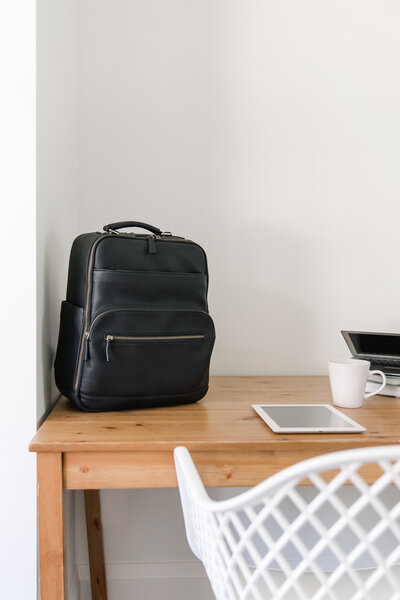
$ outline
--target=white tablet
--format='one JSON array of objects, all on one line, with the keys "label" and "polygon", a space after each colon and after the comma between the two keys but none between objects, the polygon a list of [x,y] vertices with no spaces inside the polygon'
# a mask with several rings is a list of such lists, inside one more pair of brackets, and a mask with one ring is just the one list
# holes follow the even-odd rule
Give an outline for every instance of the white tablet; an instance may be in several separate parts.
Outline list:
[{"label": "white tablet", "polygon": [[365,428],[335,408],[328,404],[264,404],[262,405],[252,405],[252,407],[257,413],[274,432],[279,433],[357,433],[366,431]]}]

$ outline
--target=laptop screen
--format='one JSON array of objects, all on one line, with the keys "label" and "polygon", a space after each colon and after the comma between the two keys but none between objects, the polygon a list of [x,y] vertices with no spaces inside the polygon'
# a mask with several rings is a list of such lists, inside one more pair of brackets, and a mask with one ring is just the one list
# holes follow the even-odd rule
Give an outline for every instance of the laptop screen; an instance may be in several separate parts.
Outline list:
[{"label": "laptop screen", "polygon": [[400,357],[400,334],[374,333],[361,332],[341,331],[353,355],[376,355]]}]

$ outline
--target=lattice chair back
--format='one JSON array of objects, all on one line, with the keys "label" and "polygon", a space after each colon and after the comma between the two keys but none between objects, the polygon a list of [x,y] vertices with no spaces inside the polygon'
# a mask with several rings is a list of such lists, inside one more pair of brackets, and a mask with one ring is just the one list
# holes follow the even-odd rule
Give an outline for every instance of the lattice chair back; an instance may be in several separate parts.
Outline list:
[{"label": "lattice chair back", "polygon": [[400,599],[400,516],[400,445],[349,450],[328,454],[301,462],[274,475],[255,487],[231,499],[219,501],[212,500],[207,493],[187,449],[183,447],[175,448],[175,461],[188,540],[193,552],[203,562],[217,600],[389,600]]}]

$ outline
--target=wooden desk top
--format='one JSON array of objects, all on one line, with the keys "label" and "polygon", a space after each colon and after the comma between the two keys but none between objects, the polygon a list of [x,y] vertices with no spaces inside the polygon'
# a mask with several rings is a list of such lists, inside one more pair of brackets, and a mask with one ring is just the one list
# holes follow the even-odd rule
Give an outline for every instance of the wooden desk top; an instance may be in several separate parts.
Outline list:
[{"label": "wooden desk top", "polygon": [[77,409],[65,398],[60,399],[31,442],[30,451],[37,452],[169,452],[178,445],[185,445],[192,451],[266,451],[279,453],[285,450],[290,452],[306,450],[314,454],[355,447],[400,443],[400,399],[377,396],[368,399],[362,409],[341,409],[346,414],[367,428],[367,432],[357,434],[274,434],[252,409],[251,405],[265,402],[300,403],[331,403],[328,377],[211,377],[209,394],[198,403],[175,407],[102,413],[85,413]]}]

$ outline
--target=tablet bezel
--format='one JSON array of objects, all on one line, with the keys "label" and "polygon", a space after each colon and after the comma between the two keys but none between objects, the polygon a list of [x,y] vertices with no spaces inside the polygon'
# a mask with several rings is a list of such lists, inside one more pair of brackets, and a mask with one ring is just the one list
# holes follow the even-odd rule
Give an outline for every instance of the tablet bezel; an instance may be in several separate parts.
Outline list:
[{"label": "tablet bezel", "polygon": [[[367,429],[334,407],[329,404],[275,404],[270,403],[268,404],[264,404],[252,405],[252,407],[261,418],[271,429],[274,433],[361,433],[366,431]],[[324,406],[350,424],[351,428],[335,427],[280,427],[278,423],[263,409],[270,407],[283,407],[309,407]]]}]

